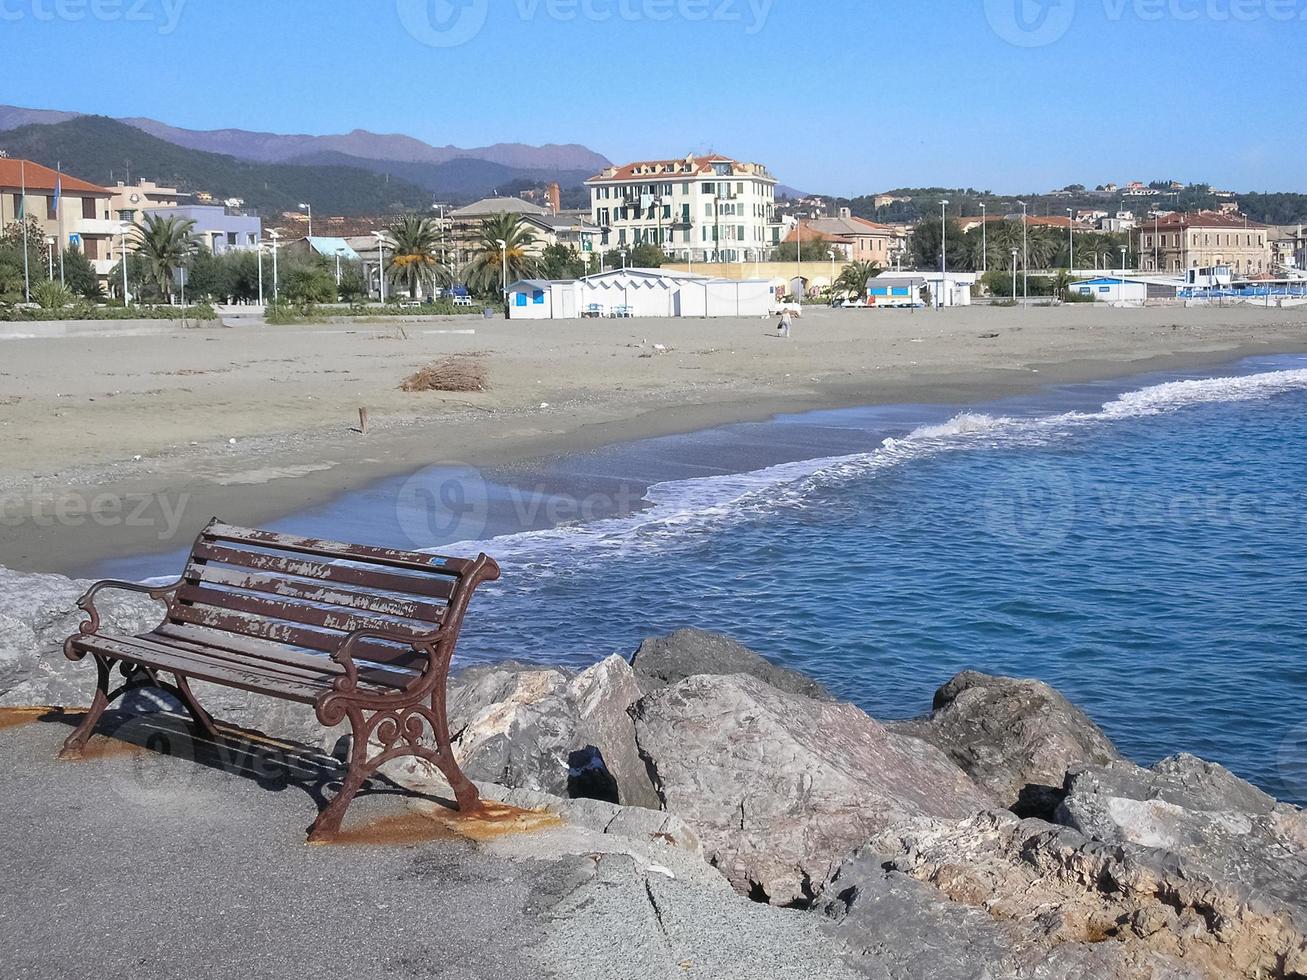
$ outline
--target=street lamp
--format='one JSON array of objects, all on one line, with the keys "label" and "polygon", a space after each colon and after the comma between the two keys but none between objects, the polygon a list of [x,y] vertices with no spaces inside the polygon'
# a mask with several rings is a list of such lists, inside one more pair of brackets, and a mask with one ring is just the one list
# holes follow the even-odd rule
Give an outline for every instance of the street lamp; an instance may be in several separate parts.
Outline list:
[{"label": "street lamp", "polygon": [[1012,257],[1012,290],[1013,304],[1015,305],[1017,301],[1017,267],[1018,251],[1014,246],[1011,251]]},{"label": "street lamp", "polygon": [[508,273],[507,258],[507,241],[498,238],[495,243],[499,246],[501,253],[501,276],[502,294],[506,312],[508,307],[507,277]]},{"label": "street lamp", "polygon": [[342,249],[337,248],[335,252],[336,272],[336,283],[338,287],[341,285],[342,278],[341,263]]},{"label": "street lamp", "polygon": [[308,237],[313,238],[313,227],[312,208],[310,203],[299,203],[298,208],[307,212],[308,218]]},{"label": "street lamp", "polygon": [[1069,236],[1069,270],[1074,276],[1074,223],[1073,210],[1068,207],[1067,212],[1069,220],[1068,226]]},{"label": "street lamp", "polygon": [[1021,201],[1023,234],[1022,239],[1022,257],[1023,299],[1028,299],[1028,207],[1027,202]]},{"label": "street lamp", "polygon": [[980,203],[982,222],[982,276],[987,273],[987,225],[986,214],[987,208],[986,203]]},{"label": "street lamp", "polygon": [[1122,245],[1120,248],[1122,263],[1122,269],[1121,276],[1118,280],[1118,301],[1123,301],[1124,285],[1124,279],[1126,271],[1126,260],[1127,246]]},{"label": "street lamp", "polygon": [[274,230],[270,230],[268,235],[272,240],[273,270],[273,297],[275,303],[279,298],[278,252],[278,244],[280,233]]},{"label": "street lamp", "polygon": [[122,238],[121,260],[122,270],[123,301],[124,307],[128,306],[130,301],[128,289],[128,269],[127,236],[132,226],[128,222],[123,222],[120,226]]},{"label": "street lamp", "polygon": [[257,247],[258,277],[258,303],[261,308],[265,305],[264,298],[264,281],[263,262],[264,246],[261,240]]},{"label": "street lamp", "polygon": [[944,198],[941,202],[941,281],[937,299],[937,308],[943,308],[943,294],[946,283],[947,226],[946,221],[947,207],[950,201]]},{"label": "street lamp", "polygon": [[374,232],[374,236],[377,240],[378,246],[378,265],[379,287],[379,296],[380,302],[384,307],[385,301],[385,277],[384,254],[384,232]]},{"label": "street lamp", "polygon": [[620,253],[622,260],[622,269],[625,271],[627,268],[628,257],[629,253],[627,249],[620,249]]},{"label": "street lamp", "polygon": [[835,263],[836,253],[834,249],[829,249],[828,252],[831,264],[830,283],[830,291],[831,299],[834,300],[835,296]]},{"label": "street lamp", "polygon": [[54,236],[47,236],[48,279],[54,280],[53,260],[54,250],[57,240]]}]

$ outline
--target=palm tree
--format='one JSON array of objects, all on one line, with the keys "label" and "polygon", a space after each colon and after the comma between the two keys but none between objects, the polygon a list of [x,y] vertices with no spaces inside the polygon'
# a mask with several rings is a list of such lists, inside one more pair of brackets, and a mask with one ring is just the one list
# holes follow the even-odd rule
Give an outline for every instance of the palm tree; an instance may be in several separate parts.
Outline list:
[{"label": "palm tree", "polygon": [[881,269],[875,263],[868,261],[855,261],[844,266],[834,284],[835,291],[843,293],[851,299],[865,298],[866,294],[868,281],[880,273]]},{"label": "palm tree", "polygon": [[142,223],[135,224],[136,237],[133,250],[145,260],[150,279],[157,285],[160,295],[172,302],[175,270],[183,267],[199,250],[200,244],[194,233],[195,219],[146,214]]},{"label": "palm tree", "polygon": [[453,275],[437,256],[440,245],[440,236],[436,224],[431,219],[415,214],[406,214],[389,227],[389,236],[393,244],[393,254],[389,262],[387,275],[393,286],[407,288],[411,299],[418,300],[420,291],[425,288],[450,285]]},{"label": "palm tree", "polygon": [[[502,213],[485,219],[482,226],[481,237],[471,260],[463,270],[463,276],[470,288],[484,295],[502,293],[507,284],[503,281],[503,267],[507,264],[508,283],[538,274],[539,260],[529,251],[535,243],[534,233],[514,214]],[[506,243],[502,250],[499,244],[501,240]]]}]

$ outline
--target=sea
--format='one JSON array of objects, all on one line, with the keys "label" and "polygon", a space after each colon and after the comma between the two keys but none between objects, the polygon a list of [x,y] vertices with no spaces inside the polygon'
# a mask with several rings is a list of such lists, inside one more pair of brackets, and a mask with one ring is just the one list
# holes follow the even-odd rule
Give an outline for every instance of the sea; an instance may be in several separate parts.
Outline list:
[{"label": "sea", "polygon": [[[453,463],[379,483],[272,524],[284,531],[452,554],[487,552],[501,562],[503,577],[477,595],[459,649],[460,663],[505,659],[583,667],[613,653],[630,654],[644,638],[689,626],[727,633],[779,663],[803,671],[881,720],[928,712],[935,689],[964,669],[1045,680],[1089,713],[1126,755],[1144,766],[1181,751],[1220,763],[1283,800],[1307,802],[1307,356],[1266,356],[1207,370],[1060,386],[978,405],[885,405],[810,412],[621,445],[521,467],[480,470]],[[179,554],[104,563],[94,571],[139,579],[176,574]]]}]

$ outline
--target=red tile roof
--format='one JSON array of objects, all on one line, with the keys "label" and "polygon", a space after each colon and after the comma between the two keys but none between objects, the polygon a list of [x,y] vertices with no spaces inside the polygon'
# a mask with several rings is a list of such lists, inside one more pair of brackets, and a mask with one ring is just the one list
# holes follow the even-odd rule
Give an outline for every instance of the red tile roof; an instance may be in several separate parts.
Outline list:
[{"label": "red tile roof", "polygon": [[[60,176],[55,170],[30,161],[6,158],[0,158],[0,188],[16,190],[20,190],[24,184],[29,191],[53,191]],[[64,193],[83,193],[109,197],[111,192],[103,187],[63,174],[62,179],[62,188]]]},{"label": "red tile roof", "polygon": [[[706,156],[667,160],[635,161],[619,167],[610,168],[586,181],[586,183],[602,183],[684,176],[712,175],[714,163],[729,163],[736,167],[750,167],[755,165],[745,164],[720,154]],[[764,168],[759,167],[755,176],[771,179]]]},{"label": "red tile roof", "polygon": [[1180,230],[1182,228],[1194,228],[1231,229],[1240,230],[1265,229],[1269,226],[1251,220],[1241,215],[1227,214],[1209,211],[1170,214],[1163,218],[1155,225],[1145,222],[1139,227],[1144,231]]}]

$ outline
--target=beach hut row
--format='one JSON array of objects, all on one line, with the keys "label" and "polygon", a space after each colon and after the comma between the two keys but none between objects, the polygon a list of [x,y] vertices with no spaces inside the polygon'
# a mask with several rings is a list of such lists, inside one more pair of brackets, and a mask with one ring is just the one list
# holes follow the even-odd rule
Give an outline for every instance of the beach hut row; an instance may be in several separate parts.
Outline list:
[{"label": "beach hut row", "polygon": [[631,268],[604,272],[574,280],[523,279],[513,283],[508,288],[508,311],[510,319],[571,319],[591,317],[763,317],[771,315],[777,308],[776,285],[765,279],[733,280],[660,269]]}]

